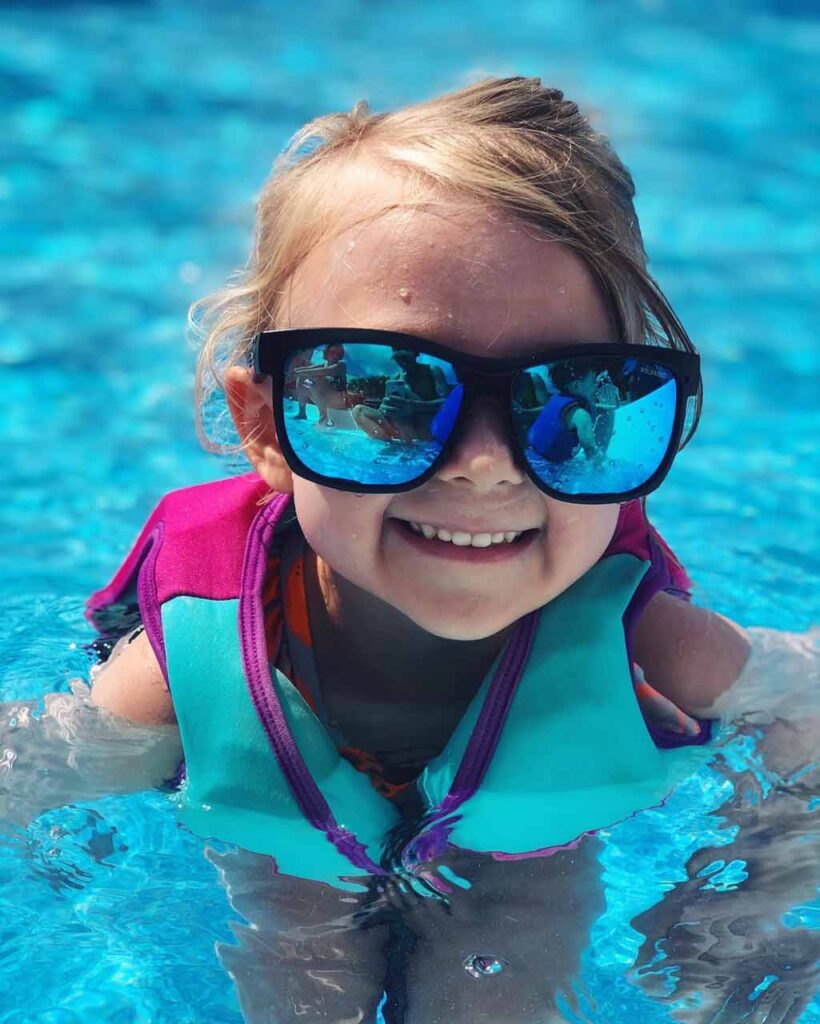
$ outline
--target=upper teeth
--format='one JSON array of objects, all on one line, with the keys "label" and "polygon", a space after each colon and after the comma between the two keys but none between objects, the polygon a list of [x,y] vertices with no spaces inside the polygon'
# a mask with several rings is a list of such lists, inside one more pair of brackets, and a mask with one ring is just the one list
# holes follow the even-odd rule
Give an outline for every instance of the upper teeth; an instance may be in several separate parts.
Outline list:
[{"label": "upper teeth", "polygon": [[427,539],[436,539],[460,546],[488,547],[494,544],[509,543],[516,539],[523,531],[507,531],[491,533],[480,533],[472,534],[465,531],[451,531],[441,528],[437,528],[429,524],[410,522],[409,524],[415,532],[422,534]]}]

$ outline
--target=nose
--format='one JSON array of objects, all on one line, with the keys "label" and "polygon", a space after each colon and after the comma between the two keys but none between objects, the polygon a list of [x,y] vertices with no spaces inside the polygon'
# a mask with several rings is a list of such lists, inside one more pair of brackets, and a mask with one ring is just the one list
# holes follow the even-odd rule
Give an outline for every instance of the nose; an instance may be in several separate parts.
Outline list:
[{"label": "nose", "polygon": [[488,396],[480,396],[468,409],[453,449],[436,474],[438,479],[445,482],[466,482],[483,491],[488,491],[500,485],[524,483],[527,477],[515,462],[510,445],[509,428],[505,422],[497,400]]}]

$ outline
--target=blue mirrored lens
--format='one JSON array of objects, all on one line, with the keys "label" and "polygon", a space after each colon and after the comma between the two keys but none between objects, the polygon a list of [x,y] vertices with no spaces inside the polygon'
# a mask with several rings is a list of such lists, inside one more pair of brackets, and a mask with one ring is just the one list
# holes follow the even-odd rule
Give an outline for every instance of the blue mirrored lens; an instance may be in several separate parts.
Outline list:
[{"label": "blue mirrored lens", "polygon": [[650,360],[625,359],[615,356],[574,357],[531,368],[518,374],[512,384],[513,419],[516,434],[531,467],[542,482],[560,493],[597,495],[627,493],[646,484],[663,462],[672,440],[677,402],[677,383],[670,369]]},{"label": "blue mirrored lens", "polygon": [[422,475],[435,461],[450,433],[460,407],[463,391],[449,362],[427,355],[385,345],[356,343],[327,345],[293,351],[285,362],[284,413],[288,440],[299,459],[314,473],[353,483],[378,486],[406,484]]}]

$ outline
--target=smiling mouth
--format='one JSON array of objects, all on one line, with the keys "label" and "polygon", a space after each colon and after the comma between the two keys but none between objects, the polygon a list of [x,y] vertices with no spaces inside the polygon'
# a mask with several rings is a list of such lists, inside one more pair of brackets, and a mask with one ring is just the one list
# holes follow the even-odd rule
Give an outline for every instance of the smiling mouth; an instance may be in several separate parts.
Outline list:
[{"label": "smiling mouth", "polygon": [[523,537],[528,536],[537,531],[531,530],[515,530],[472,533],[460,530],[450,530],[421,522],[398,519],[397,521],[406,530],[425,540],[442,542],[457,547],[487,548],[497,546],[510,545],[519,543]]}]

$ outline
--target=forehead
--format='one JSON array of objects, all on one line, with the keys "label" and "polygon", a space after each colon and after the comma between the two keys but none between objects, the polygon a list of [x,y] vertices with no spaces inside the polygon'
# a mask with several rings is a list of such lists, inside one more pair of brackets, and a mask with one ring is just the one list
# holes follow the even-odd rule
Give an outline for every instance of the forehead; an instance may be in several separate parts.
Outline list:
[{"label": "forehead", "polygon": [[474,354],[505,356],[524,354],[535,349],[578,341],[608,341],[614,337],[606,304],[587,265],[566,245],[538,237],[532,227],[475,203],[441,199],[409,205],[400,182],[375,178],[365,201],[351,204],[346,213],[349,222],[317,244],[291,278],[280,311],[279,327],[362,327],[401,331],[426,337]]}]

